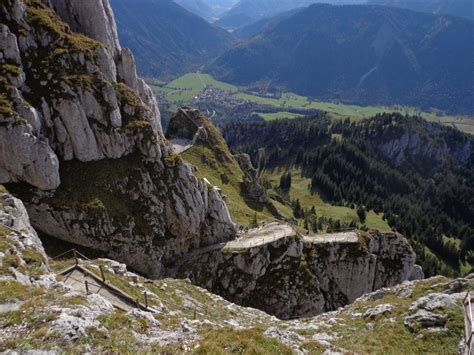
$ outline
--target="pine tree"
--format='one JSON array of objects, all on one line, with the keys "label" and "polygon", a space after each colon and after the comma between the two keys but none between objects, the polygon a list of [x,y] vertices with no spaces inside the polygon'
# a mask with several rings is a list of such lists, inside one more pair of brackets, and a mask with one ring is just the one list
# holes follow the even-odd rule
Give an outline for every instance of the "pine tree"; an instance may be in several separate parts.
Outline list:
[{"label": "pine tree", "polygon": [[286,191],[290,191],[292,183],[292,177],[291,172],[288,172],[286,178]]},{"label": "pine tree", "polygon": [[301,205],[299,199],[298,199],[294,202],[293,209],[293,213],[294,217],[298,219],[302,218],[302,212]]},{"label": "pine tree", "polygon": [[254,216],[250,224],[251,227],[253,228],[258,227],[258,217],[256,211],[254,215]]},{"label": "pine tree", "polygon": [[280,178],[280,180],[279,187],[281,191],[287,193],[290,191],[292,182],[291,172],[287,172],[289,173],[283,174]]},{"label": "pine tree", "polygon": [[280,178],[279,189],[282,191],[286,191],[286,174],[283,174]]},{"label": "pine tree", "polygon": [[361,205],[359,205],[357,209],[357,214],[361,223],[365,223],[366,219],[367,212],[366,211],[365,207]]}]

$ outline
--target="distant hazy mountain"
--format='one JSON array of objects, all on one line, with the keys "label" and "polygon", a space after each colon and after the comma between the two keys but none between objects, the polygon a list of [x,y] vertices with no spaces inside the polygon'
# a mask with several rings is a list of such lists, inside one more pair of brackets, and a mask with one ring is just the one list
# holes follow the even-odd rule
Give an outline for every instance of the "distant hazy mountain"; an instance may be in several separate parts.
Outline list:
[{"label": "distant hazy mountain", "polygon": [[237,4],[220,18],[217,24],[223,28],[234,29],[251,24],[262,19],[271,17],[284,12],[294,9],[308,6],[315,3],[347,4],[351,4],[364,2],[367,0],[240,0]]},{"label": "distant hazy mountain", "polygon": [[229,33],[209,23],[200,17],[187,11],[171,0],[111,0],[117,23],[121,43],[132,50],[135,55],[138,69],[141,75],[166,78],[179,74],[195,70],[205,63],[221,54],[233,44],[233,38]]},{"label": "distant hazy mountain", "polygon": [[214,11],[216,15],[220,15],[225,12],[230,10],[238,1],[239,0],[204,0]]},{"label": "distant hazy mountain", "polygon": [[404,104],[426,108],[435,107],[453,112],[474,113],[473,63],[474,51],[472,37],[474,22],[456,17],[427,14],[389,7],[353,5],[349,6],[335,6],[318,4],[308,7],[264,30],[260,34],[237,46],[221,56],[207,69],[219,79],[243,85],[270,83],[299,93],[319,98],[366,104]]},{"label": "distant hazy mountain", "polygon": [[237,2],[237,0],[173,0],[178,4],[189,11],[194,13],[200,16],[209,21],[213,21],[219,16],[225,12],[230,10]]},{"label": "distant hazy mountain", "polygon": [[174,0],[177,4],[189,11],[209,21],[210,21],[214,18],[215,14],[213,9],[207,4],[205,0]]},{"label": "distant hazy mountain", "polygon": [[425,12],[435,14],[445,14],[463,17],[473,20],[474,18],[474,4],[473,0],[368,0],[368,4],[384,5],[409,9],[416,11]]}]

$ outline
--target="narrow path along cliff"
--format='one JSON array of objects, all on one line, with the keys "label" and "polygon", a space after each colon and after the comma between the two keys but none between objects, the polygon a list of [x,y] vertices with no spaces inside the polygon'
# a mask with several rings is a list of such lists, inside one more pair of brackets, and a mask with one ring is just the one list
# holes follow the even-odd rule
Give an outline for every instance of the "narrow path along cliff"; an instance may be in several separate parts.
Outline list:
[{"label": "narrow path along cliff", "polygon": [[196,259],[205,254],[215,251],[220,251],[223,253],[243,253],[252,248],[262,247],[290,237],[297,237],[306,243],[313,244],[340,243],[359,243],[359,239],[357,231],[351,231],[332,233],[301,235],[291,225],[273,222],[238,234],[237,239],[227,242],[218,243],[194,250],[176,262],[174,266],[170,269],[169,274],[175,276],[178,271],[184,264]]}]

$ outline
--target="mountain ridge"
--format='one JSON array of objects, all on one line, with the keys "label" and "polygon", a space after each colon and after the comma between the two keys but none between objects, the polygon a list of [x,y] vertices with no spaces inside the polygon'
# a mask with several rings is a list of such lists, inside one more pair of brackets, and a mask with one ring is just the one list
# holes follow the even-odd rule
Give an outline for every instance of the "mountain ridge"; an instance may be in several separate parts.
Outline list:
[{"label": "mountain ridge", "polygon": [[164,79],[198,69],[206,62],[216,57],[230,47],[234,40],[229,33],[209,23],[202,18],[186,10],[171,0],[137,0],[132,3],[124,0],[110,0],[117,20],[119,37],[122,43],[134,53],[139,73],[144,76],[157,77]]},{"label": "mountain ridge", "polygon": [[220,80],[241,85],[272,85],[305,95],[325,99],[360,104],[401,104],[424,108],[435,108],[460,114],[472,114],[474,110],[472,81],[474,80],[471,63],[465,53],[474,50],[469,38],[474,26],[472,21],[455,17],[424,14],[408,10],[376,6],[354,5],[337,6],[316,4],[304,9],[274,25],[222,55],[212,64],[207,67],[208,71]]},{"label": "mountain ridge", "polygon": [[216,23],[222,27],[234,30],[251,24],[257,21],[279,15],[284,12],[306,7],[312,4],[319,3],[327,3],[337,5],[359,3],[359,0],[239,0],[228,12],[224,13]]},{"label": "mountain ridge", "polygon": [[466,18],[474,21],[474,10],[472,2],[468,0],[412,0],[408,1],[404,0],[368,0],[367,4],[388,6],[404,8],[427,13],[452,15]]}]

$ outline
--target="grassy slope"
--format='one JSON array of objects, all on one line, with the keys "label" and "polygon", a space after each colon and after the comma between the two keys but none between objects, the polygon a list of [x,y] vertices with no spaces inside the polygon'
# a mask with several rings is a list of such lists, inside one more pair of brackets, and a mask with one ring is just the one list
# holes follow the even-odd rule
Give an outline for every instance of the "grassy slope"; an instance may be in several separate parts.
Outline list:
[{"label": "grassy slope", "polygon": [[[311,180],[308,178],[301,177],[301,170],[294,168],[296,169],[292,169],[292,186],[290,190],[290,195],[291,199],[299,199],[303,207],[310,208],[315,205],[318,216],[322,216],[331,217],[349,223],[353,220],[358,220],[357,214],[355,209],[351,209],[347,207],[338,206],[334,206],[326,202],[317,194],[311,194],[308,189]],[[382,216],[371,211],[367,213],[367,218],[366,225],[370,228],[377,229],[384,232],[390,231],[390,227],[388,225],[382,218]],[[267,171],[263,174],[263,178],[267,179],[271,182],[272,186],[278,186],[280,177],[286,171],[282,170],[275,170],[273,171]]]},{"label": "grassy slope", "polygon": [[[226,197],[226,201],[233,219],[236,223],[244,225],[250,225],[254,219],[256,212],[259,223],[265,220],[274,218],[269,210],[248,202],[241,193],[240,185],[243,180],[243,172],[234,160],[226,163],[220,162],[215,156],[214,152],[207,147],[199,146],[195,146],[190,149],[181,155],[184,160],[194,165],[198,170],[197,174],[199,177],[206,178],[214,185],[220,187]],[[291,199],[299,199],[303,207],[308,207],[315,206],[319,216],[331,217],[348,223],[357,218],[356,210],[347,207],[335,206],[323,201],[318,194],[311,195],[308,190],[309,178],[302,178],[298,169],[292,169],[293,179],[290,195]],[[382,231],[390,231],[390,228],[380,215],[370,211],[367,215],[367,226]],[[277,208],[281,215],[287,218],[291,218],[293,214],[292,208],[275,200],[271,200],[276,208]],[[278,186],[279,179],[283,171],[277,170],[271,172],[265,172],[263,177],[269,180],[273,186]],[[224,173],[229,179],[229,183],[224,183],[221,177]],[[207,156],[207,161],[202,158]]]},{"label": "grassy slope", "polygon": [[[182,155],[183,159],[197,167],[199,177],[206,178],[214,185],[222,188],[228,206],[234,222],[244,225],[250,225],[254,219],[255,213],[257,213],[257,220],[261,222],[268,219],[272,219],[275,217],[265,208],[260,208],[246,202],[245,198],[241,195],[240,184],[242,181],[243,174],[239,167],[233,163],[227,164],[222,164],[211,158],[210,163],[204,163],[202,156],[213,157],[212,151],[205,147],[195,146]],[[293,199],[299,199],[303,207],[316,207],[318,215],[341,220],[348,223],[357,218],[356,210],[340,206],[334,206],[322,200],[320,196],[316,194],[312,195],[309,193],[307,187],[310,180],[299,175],[299,171],[295,169],[293,172],[293,182],[290,197]],[[377,229],[384,232],[390,231],[390,228],[380,215],[370,211],[367,215],[367,220],[366,225],[370,228]],[[272,202],[282,216],[289,218],[293,218],[293,212],[291,207],[272,199]],[[273,186],[277,186],[282,171],[265,172],[263,177],[271,181]],[[222,182],[221,175],[225,173],[229,177],[229,181],[226,185]]]},{"label": "grassy slope", "polygon": [[[236,162],[233,160],[227,163],[223,163],[217,160],[212,150],[206,147],[200,146],[194,146],[180,156],[186,161],[194,165],[198,170],[197,176],[207,178],[212,184],[221,188],[226,197],[226,201],[232,216],[234,222],[244,225],[249,225],[254,218],[256,212],[257,214],[257,219],[261,220],[269,218],[273,215],[266,209],[262,209],[254,210],[255,206],[251,206],[246,203],[245,199],[241,194],[240,184],[242,183],[244,174]],[[228,176],[229,182],[224,184],[221,177],[223,173]],[[207,156],[208,162],[204,162],[203,156]]]},{"label": "grassy slope", "polygon": [[165,95],[168,102],[176,104],[185,104],[207,87],[217,88],[231,92],[235,98],[272,106],[282,111],[267,117],[261,114],[264,119],[288,118],[287,111],[293,109],[315,109],[325,111],[331,114],[334,119],[338,119],[349,117],[354,120],[358,120],[374,116],[378,113],[387,112],[399,112],[405,114],[419,114],[427,120],[455,126],[464,131],[470,133],[474,133],[474,119],[469,117],[439,115],[429,112],[420,112],[413,108],[398,106],[391,107],[381,106],[365,106],[349,105],[338,103],[315,101],[303,96],[292,93],[282,93],[281,97],[266,97],[254,95],[238,91],[236,86],[218,81],[214,79],[208,74],[194,73],[189,73],[161,87],[152,84],[155,93]]},{"label": "grassy slope", "polygon": [[[313,337],[320,332],[335,337],[332,343],[354,353],[423,354],[456,354],[463,328],[463,317],[460,305],[455,305],[444,311],[448,314],[447,332],[431,333],[421,330],[422,336],[409,332],[403,325],[403,317],[412,302],[429,293],[445,291],[444,283],[450,280],[441,277],[425,280],[415,284],[412,294],[405,298],[399,297],[391,290],[376,301],[359,301],[335,314],[322,315],[317,324],[323,321],[325,326],[315,328],[313,324],[314,318],[310,318],[287,322],[276,320],[261,313],[229,306],[228,302],[214,297],[207,292],[183,280],[148,280],[139,276],[139,282],[135,284],[125,277],[114,273],[104,267],[105,277],[113,285],[141,299],[145,286],[149,295],[153,293],[158,297],[149,297],[149,303],[157,307],[164,306],[167,310],[153,315],[160,323],[160,332],[180,330],[183,320],[197,319],[203,323],[194,323],[200,338],[188,345],[191,354],[292,354],[289,348],[273,339],[264,336],[265,330],[272,326],[293,331],[300,334],[302,346],[312,354],[322,354],[324,349]],[[23,286],[14,281],[0,281],[0,303],[25,301],[18,310],[0,313],[0,328],[10,332],[8,337],[0,338],[0,351],[8,350],[51,349],[57,346],[64,352],[82,352],[89,346],[96,352],[119,353],[153,352],[158,353],[185,353],[181,343],[177,343],[161,346],[153,344],[145,345],[138,341],[137,333],[144,335],[153,330],[148,320],[131,317],[118,310],[110,315],[99,317],[99,326],[87,328],[87,336],[74,341],[62,341],[59,334],[48,332],[58,316],[57,312],[51,310],[51,305],[74,308],[87,303],[86,296],[67,294],[61,289]],[[389,303],[394,306],[392,313],[369,319],[353,316],[377,305]],[[100,260],[93,260],[87,267],[99,276],[98,265],[106,265]],[[246,329],[238,330],[228,326],[230,321],[245,325]],[[66,264],[74,260],[64,259],[52,262]],[[191,302],[193,307],[186,306]],[[337,321],[324,321],[332,319]]]},{"label": "grassy slope", "polygon": [[[463,331],[463,317],[460,305],[451,306],[447,311],[448,315],[447,331],[436,333],[423,332],[421,336],[414,336],[403,324],[403,314],[408,311],[409,305],[417,299],[428,292],[435,292],[442,289],[439,282],[448,280],[441,278],[429,279],[418,284],[409,297],[403,298],[392,295],[388,295],[376,301],[356,302],[350,307],[350,311],[344,311],[340,320],[329,329],[333,332],[337,332],[340,337],[335,344],[358,353],[421,354],[457,354],[459,342],[458,337]],[[359,317],[353,317],[353,313],[363,313],[370,307],[388,303],[394,305],[394,311],[389,317],[377,316],[372,322],[373,328],[366,327],[369,320]],[[390,322],[387,317],[394,320]]]},{"label": "grassy slope", "polygon": [[[445,236],[443,236],[443,239],[445,243],[449,242],[454,244],[458,252],[461,248],[461,240],[457,238]],[[462,275],[466,275],[473,269],[472,265],[468,262],[464,262],[460,262],[460,274]]]},{"label": "grassy slope", "polygon": [[[237,162],[232,156],[221,134],[206,118],[202,117],[202,122],[209,134],[207,145],[199,144],[195,145],[181,155],[184,161],[189,162],[197,168],[197,175],[202,178],[207,178],[213,185],[221,188],[225,196],[228,207],[234,221],[239,224],[248,226],[254,222],[257,213],[257,222],[260,223],[265,220],[274,219],[274,217],[267,207],[249,200],[242,192],[241,185],[243,181],[244,174]],[[290,192],[291,199],[299,199],[303,207],[310,208],[315,205],[319,216],[331,217],[347,223],[358,219],[355,209],[332,205],[323,201],[319,195],[310,193],[308,189],[310,179],[301,177],[301,171],[294,168],[292,172],[293,178],[292,188]],[[390,231],[389,227],[379,214],[378,215],[371,211],[367,214],[367,227],[383,231]],[[291,206],[272,199],[273,204],[281,216],[288,218],[293,218],[293,211]],[[283,169],[263,173],[262,178],[270,181],[273,186],[278,186],[280,176],[284,173]],[[269,191],[269,196],[278,194],[274,191]],[[223,177],[227,177],[227,182]]]},{"label": "grassy slope", "polygon": [[[316,324],[325,326],[313,327],[314,318],[300,319],[297,324],[293,321],[279,321],[260,312],[229,305],[227,301],[216,297],[184,280],[148,280],[142,277],[135,283],[105,267],[104,272],[105,278],[113,285],[142,301],[144,290],[155,297],[148,297],[150,304],[158,308],[164,306],[166,310],[153,315],[160,323],[159,329],[153,328],[147,319],[131,317],[118,310],[109,315],[99,317],[97,325],[86,329],[88,335],[74,341],[64,341],[59,334],[50,331],[59,313],[51,306],[77,309],[78,314],[82,313],[81,306],[88,303],[85,295],[70,294],[61,288],[49,288],[24,286],[15,281],[0,281],[0,304],[22,302],[19,309],[0,313],[0,332],[9,336],[0,337],[0,352],[8,349],[23,350],[58,349],[66,353],[82,353],[87,349],[96,353],[128,353],[147,352],[175,354],[184,352],[182,341],[166,345],[144,344],[136,334],[156,336],[154,332],[181,331],[183,321],[199,320],[193,325],[200,337],[188,344],[188,351],[195,354],[291,354],[288,347],[264,335],[265,330],[271,327],[299,332],[301,345],[312,354],[322,354],[324,349],[313,337],[320,332],[335,336],[333,343],[355,353],[417,354],[421,353],[456,354],[463,327],[463,317],[460,304],[452,306],[444,312],[448,315],[447,332],[431,333],[421,330],[422,336],[409,332],[403,324],[403,317],[412,302],[428,293],[445,292],[447,279],[440,277],[419,282],[415,285],[412,293],[404,298],[396,296],[396,292],[391,291],[374,301],[358,301],[334,314],[322,315]],[[392,313],[369,319],[353,316],[379,304],[388,304],[394,305]],[[7,254],[12,242],[7,231],[0,229],[0,252]],[[60,270],[74,262],[74,258],[65,259],[49,260],[52,270]],[[103,260],[97,259],[89,262],[86,267],[100,277],[99,265],[106,266]],[[29,263],[28,268],[21,271],[31,276],[35,275],[34,263]],[[233,322],[243,325],[246,329],[238,330],[229,326]],[[33,260],[30,256],[23,253],[23,260]],[[0,269],[0,277],[5,275],[5,270]]]}]

